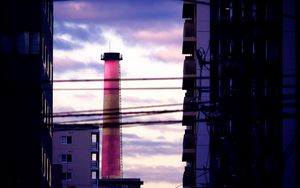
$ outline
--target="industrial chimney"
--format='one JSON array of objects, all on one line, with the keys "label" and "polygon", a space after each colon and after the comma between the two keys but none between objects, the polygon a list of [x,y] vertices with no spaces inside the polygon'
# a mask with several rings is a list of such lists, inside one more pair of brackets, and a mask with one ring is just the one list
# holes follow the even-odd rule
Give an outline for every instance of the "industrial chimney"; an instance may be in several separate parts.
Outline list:
[{"label": "industrial chimney", "polygon": [[120,118],[119,114],[120,108],[120,68],[119,61],[123,59],[121,53],[109,52],[101,56],[101,60],[104,60],[104,96],[103,109],[104,113],[103,118],[102,141],[102,153],[101,174],[102,178],[112,179],[117,178],[121,178],[121,146],[120,123]]}]

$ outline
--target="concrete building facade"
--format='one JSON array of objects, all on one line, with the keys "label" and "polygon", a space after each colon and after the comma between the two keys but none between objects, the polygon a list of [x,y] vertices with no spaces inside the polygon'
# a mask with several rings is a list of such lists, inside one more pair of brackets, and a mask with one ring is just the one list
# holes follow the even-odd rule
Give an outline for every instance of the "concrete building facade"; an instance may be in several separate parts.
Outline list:
[{"label": "concrete building facade", "polygon": [[94,188],[98,187],[99,172],[100,172],[99,165],[100,167],[99,158],[99,149],[100,144],[99,135],[99,128],[95,126],[83,125],[55,125],[53,135],[53,163],[58,164],[62,166],[61,178],[62,188],[85,188],[87,187]]}]

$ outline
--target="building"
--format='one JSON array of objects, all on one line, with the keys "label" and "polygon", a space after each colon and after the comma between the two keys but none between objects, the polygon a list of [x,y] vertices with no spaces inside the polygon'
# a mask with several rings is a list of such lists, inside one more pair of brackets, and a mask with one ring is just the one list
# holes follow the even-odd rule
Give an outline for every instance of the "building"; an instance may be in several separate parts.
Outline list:
[{"label": "building", "polygon": [[298,86],[296,79],[297,68],[296,63],[297,56],[296,51],[297,28],[296,21],[296,1],[292,0],[261,1],[251,0],[237,1],[233,0],[197,1],[183,1],[183,17],[185,21],[184,25],[182,53],[186,55],[184,63],[183,89],[187,91],[184,100],[183,124],[186,128],[183,144],[183,159],[187,164],[183,177],[183,187],[296,187],[296,169],[297,163],[296,150],[297,124],[296,93]]},{"label": "building", "polygon": [[186,161],[186,165],[183,176],[183,187],[204,187],[208,186],[209,172],[208,174],[209,150],[209,133],[206,121],[207,113],[198,109],[202,109],[204,110],[208,108],[210,96],[209,89],[209,65],[210,56],[208,55],[209,49],[209,40],[210,34],[209,29],[209,21],[210,17],[209,10],[209,6],[197,6],[196,1],[183,1],[183,7],[182,16],[184,20],[182,53],[185,55],[183,70],[183,77],[182,88],[187,91],[184,98],[183,113],[183,124],[186,128],[183,140],[183,150],[182,161]]},{"label": "building", "polygon": [[53,61],[52,57],[53,39],[53,5],[52,0],[33,0],[29,1],[16,0],[12,1],[7,1],[0,6],[0,65],[2,85],[1,100],[1,122],[1,132],[8,136],[1,136],[1,152],[4,159],[0,160],[5,164],[1,167],[4,177],[1,183],[4,185],[12,185],[9,187],[29,187],[33,188],[44,187],[46,188],[51,187],[52,139],[52,89]]},{"label": "building", "polygon": [[87,125],[62,125],[56,124],[54,128],[53,135],[53,164],[60,164],[62,167],[61,178],[62,188],[85,188],[87,187],[94,188],[98,187],[99,171],[99,145],[99,129],[97,126]]}]

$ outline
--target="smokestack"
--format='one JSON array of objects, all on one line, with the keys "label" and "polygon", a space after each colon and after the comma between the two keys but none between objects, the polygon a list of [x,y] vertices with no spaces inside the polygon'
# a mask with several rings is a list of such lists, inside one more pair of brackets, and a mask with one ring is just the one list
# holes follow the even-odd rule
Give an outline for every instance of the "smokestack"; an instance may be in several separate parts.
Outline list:
[{"label": "smokestack", "polygon": [[104,53],[104,55],[101,55],[101,60],[104,60],[104,102],[103,107],[104,113],[110,113],[110,115],[104,115],[103,118],[102,141],[102,153],[101,174],[102,178],[110,178],[108,179],[117,178],[121,178],[121,147],[120,124],[119,110],[120,108],[120,84],[119,80],[120,76],[120,68],[119,61],[122,60],[122,55],[119,53],[110,52],[108,53]]}]

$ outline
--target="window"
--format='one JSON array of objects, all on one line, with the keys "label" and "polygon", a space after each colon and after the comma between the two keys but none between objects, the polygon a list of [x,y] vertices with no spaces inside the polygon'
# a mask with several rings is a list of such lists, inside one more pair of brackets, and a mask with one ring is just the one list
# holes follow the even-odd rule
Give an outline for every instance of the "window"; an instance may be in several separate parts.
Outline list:
[{"label": "window", "polygon": [[38,32],[33,32],[35,33],[31,33],[30,38],[30,53],[33,54],[39,54],[40,52],[40,36]]},{"label": "window", "polygon": [[62,180],[72,180],[72,173],[70,172],[63,172],[62,175]]},{"label": "window", "polygon": [[92,143],[96,143],[97,141],[97,134],[93,133],[92,136]]},{"label": "window", "polygon": [[61,139],[61,143],[64,144],[72,144],[72,136],[62,136]]},{"label": "window", "polygon": [[92,179],[97,179],[97,171],[92,171]]},{"label": "window", "polygon": [[7,34],[3,34],[5,35],[0,36],[0,52],[4,54],[7,54],[12,53],[12,36]]},{"label": "window", "polygon": [[96,153],[92,153],[92,161],[97,161],[97,154]]},{"label": "window", "polygon": [[72,154],[62,154],[61,157],[61,161],[64,162],[72,162]]},{"label": "window", "polygon": [[29,32],[22,32],[17,34],[17,39],[16,43],[17,42],[16,46],[17,48],[16,47],[17,54],[29,54]]}]

